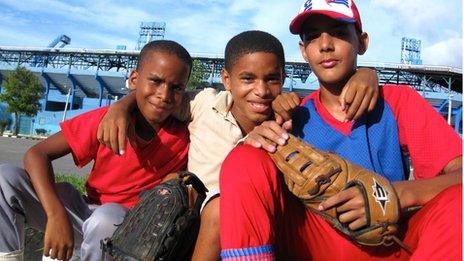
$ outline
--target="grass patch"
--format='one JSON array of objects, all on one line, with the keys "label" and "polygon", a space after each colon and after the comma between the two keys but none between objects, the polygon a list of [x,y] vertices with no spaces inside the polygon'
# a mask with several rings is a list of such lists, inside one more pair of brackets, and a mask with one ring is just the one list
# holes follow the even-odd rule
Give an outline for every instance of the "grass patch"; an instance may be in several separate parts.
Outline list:
[{"label": "grass patch", "polygon": [[87,179],[87,177],[84,177],[75,175],[61,174],[57,174],[55,177],[55,182],[67,182],[73,185],[77,190],[83,194],[85,193],[85,183]]}]

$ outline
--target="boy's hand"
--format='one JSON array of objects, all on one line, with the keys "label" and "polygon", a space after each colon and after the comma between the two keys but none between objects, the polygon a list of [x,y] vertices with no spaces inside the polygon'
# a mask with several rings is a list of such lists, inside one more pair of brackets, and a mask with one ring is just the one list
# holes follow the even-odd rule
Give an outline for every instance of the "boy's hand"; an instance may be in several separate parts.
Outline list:
[{"label": "boy's hand", "polygon": [[161,183],[163,183],[173,179],[179,178],[179,175],[176,171],[175,173],[171,173],[167,175],[162,179]]},{"label": "boy's hand", "polygon": [[360,68],[349,80],[343,89],[339,99],[342,111],[346,111],[346,121],[357,120],[365,113],[373,110],[377,101],[379,93],[378,79],[376,71],[368,68]]},{"label": "boy's hand", "polygon": [[338,218],[340,222],[348,225],[351,230],[355,230],[367,225],[367,219],[365,211],[365,204],[364,199],[359,188],[355,187],[350,188],[342,191],[330,197],[324,201],[319,205],[319,210],[322,211],[327,210],[331,208],[336,208],[336,212],[339,213]]},{"label": "boy's hand", "polygon": [[257,148],[261,148],[261,147],[269,152],[274,152],[276,149],[276,144],[284,145],[289,137],[285,129],[280,126],[277,122],[273,121],[264,121],[261,125],[257,126],[249,133],[247,138],[244,142],[245,144],[249,144]]},{"label": "boy's hand", "polygon": [[294,109],[299,105],[300,101],[300,99],[298,95],[294,92],[291,92],[287,93],[281,94],[276,97],[272,103],[272,108],[274,111],[276,119],[276,120],[280,125],[282,122],[286,122],[291,120]]},{"label": "boy's hand", "polygon": [[53,259],[65,260],[69,260],[72,256],[74,244],[73,229],[66,213],[58,215],[54,217],[48,217],[45,231],[44,240],[44,250],[43,255],[49,257]]},{"label": "boy's hand", "polygon": [[111,149],[115,154],[119,155],[123,155],[125,152],[125,144],[129,125],[130,121],[130,111],[116,103],[110,106],[107,112],[101,121],[98,127],[97,136],[98,141],[103,144],[107,147]]}]

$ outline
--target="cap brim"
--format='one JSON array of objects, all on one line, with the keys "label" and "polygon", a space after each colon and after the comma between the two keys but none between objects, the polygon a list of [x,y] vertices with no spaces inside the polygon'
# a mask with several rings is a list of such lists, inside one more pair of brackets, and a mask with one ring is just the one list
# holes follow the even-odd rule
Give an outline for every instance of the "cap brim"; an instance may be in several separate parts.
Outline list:
[{"label": "cap brim", "polygon": [[302,13],[301,13],[294,18],[290,24],[290,32],[293,34],[300,34],[302,30],[302,28],[305,22],[309,17],[310,16],[315,14],[319,14],[327,16],[336,20],[348,23],[356,23],[355,19],[351,17],[346,16],[339,13],[329,11],[319,10],[309,10]]}]

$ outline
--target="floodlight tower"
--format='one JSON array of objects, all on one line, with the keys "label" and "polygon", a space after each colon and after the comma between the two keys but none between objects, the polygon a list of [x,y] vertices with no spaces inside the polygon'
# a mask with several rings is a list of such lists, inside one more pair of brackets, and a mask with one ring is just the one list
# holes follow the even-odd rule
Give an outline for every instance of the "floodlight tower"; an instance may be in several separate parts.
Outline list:
[{"label": "floodlight tower", "polygon": [[402,39],[401,50],[401,63],[404,64],[412,64],[417,65],[422,64],[421,55],[421,41],[417,39],[403,37]]},{"label": "floodlight tower", "polygon": [[57,48],[62,48],[66,45],[70,44],[71,42],[71,38],[68,36],[63,34],[61,35],[60,35],[51,42],[47,47],[51,48],[55,48],[61,41],[61,45]]},{"label": "floodlight tower", "polygon": [[166,23],[164,22],[141,22],[140,24],[140,28],[139,37],[136,49],[141,50],[145,44],[151,41],[156,40],[164,39],[165,29]]}]

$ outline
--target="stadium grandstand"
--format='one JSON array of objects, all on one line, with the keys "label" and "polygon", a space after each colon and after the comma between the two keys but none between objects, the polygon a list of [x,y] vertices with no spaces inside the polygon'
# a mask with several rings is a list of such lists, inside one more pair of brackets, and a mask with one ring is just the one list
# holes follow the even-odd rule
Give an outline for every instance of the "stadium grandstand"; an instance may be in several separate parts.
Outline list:
[{"label": "stadium grandstand", "polygon": [[[131,70],[136,66],[138,50],[125,50],[125,48],[110,49],[87,49],[59,48],[69,43],[71,38],[62,35],[46,48],[4,46],[0,46],[0,86],[7,73],[19,66],[23,66],[38,76],[46,89],[45,96],[42,101],[42,110],[33,118],[22,116],[20,120],[20,134],[27,135],[45,134],[49,135],[59,131],[59,122],[65,119],[100,106],[105,106],[125,95],[128,91],[126,81]],[[447,120],[454,127],[457,132],[462,133],[462,69],[442,66],[432,66],[416,64],[370,63],[362,63],[358,66],[373,68],[378,72],[380,84],[406,84],[412,86],[432,104]],[[306,95],[317,88],[317,80],[303,60],[293,59],[286,62],[285,68],[287,76],[284,86],[284,91],[295,91],[302,95]],[[217,88],[223,88],[220,82],[220,73],[223,66],[223,56],[193,53],[192,56],[203,64],[205,78],[204,84],[198,88],[209,86]],[[0,104],[0,117],[10,119],[12,116],[5,113],[5,105]],[[56,47],[60,42],[62,46]]]}]

